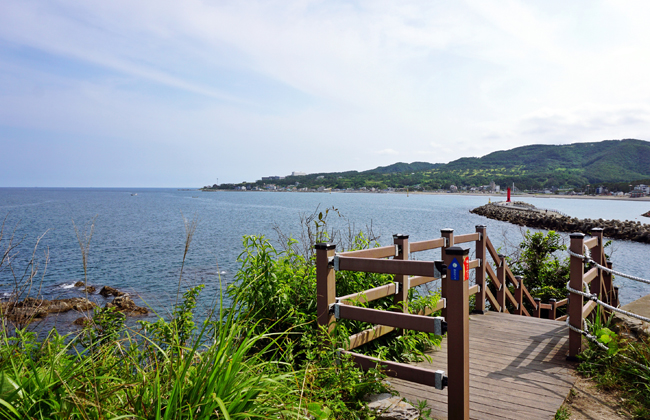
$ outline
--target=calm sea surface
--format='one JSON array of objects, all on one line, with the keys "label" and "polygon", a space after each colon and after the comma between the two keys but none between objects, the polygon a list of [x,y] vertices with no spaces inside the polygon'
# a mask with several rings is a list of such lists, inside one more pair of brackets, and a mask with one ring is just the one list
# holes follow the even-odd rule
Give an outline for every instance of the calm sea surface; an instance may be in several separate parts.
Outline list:
[{"label": "calm sea surface", "polygon": [[[15,249],[15,267],[25,269],[21,263],[30,257],[39,236],[43,235],[36,253],[42,273],[45,251],[50,252],[46,274],[35,283],[45,298],[82,296],[72,285],[83,278],[82,256],[73,225],[73,220],[82,235],[93,219],[95,224],[88,255],[88,283],[97,286],[108,285],[134,293],[163,316],[175,301],[185,242],[184,219],[198,218],[198,224],[186,261],[182,289],[198,284],[206,284],[202,298],[210,300],[218,296],[220,285],[232,282],[238,268],[237,257],[242,250],[242,236],[247,235],[264,235],[277,242],[276,226],[285,233],[298,237],[300,233],[300,216],[312,213],[319,205],[321,210],[334,206],[343,217],[329,216],[330,226],[344,228],[350,225],[358,232],[371,225],[381,244],[392,244],[392,233],[410,234],[410,241],[438,238],[442,228],[453,228],[457,234],[474,232],[476,225],[485,224],[493,244],[506,250],[521,241],[521,228],[468,213],[470,209],[487,203],[489,196],[375,194],[317,193],[219,192],[180,191],[171,189],[36,189],[0,188],[0,216],[6,217],[2,250],[12,233],[23,242]],[[650,210],[650,203],[642,202],[540,198],[525,198],[526,201],[539,207],[556,209],[575,217],[649,221],[639,215]],[[650,245],[614,240],[612,259],[615,269],[650,279]],[[616,278],[623,304],[650,293],[650,286]],[[7,269],[0,272],[0,294],[11,292],[14,277]],[[440,253],[417,256],[436,259]],[[97,294],[94,298],[102,305],[105,301]],[[490,197],[499,202],[503,197]]]}]

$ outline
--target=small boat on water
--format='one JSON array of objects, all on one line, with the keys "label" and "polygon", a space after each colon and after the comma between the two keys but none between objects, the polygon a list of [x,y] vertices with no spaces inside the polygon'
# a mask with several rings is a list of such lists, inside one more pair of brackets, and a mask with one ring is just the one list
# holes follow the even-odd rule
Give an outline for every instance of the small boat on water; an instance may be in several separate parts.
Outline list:
[{"label": "small boat on water", "polygon": [[131,193],[131,196],[137,196],[137,193]]}]

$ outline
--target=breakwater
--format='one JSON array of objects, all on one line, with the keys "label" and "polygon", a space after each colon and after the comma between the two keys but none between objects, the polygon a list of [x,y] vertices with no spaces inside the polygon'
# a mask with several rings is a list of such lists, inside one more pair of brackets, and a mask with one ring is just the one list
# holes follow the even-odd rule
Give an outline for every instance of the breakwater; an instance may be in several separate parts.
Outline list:
[{"label": "breakwater", "polygon": [[589,234],[593,228],[603,228],[605,237],[634,241],[644,243],[650,243],[650,225],[628,220],[580,219],[571,217],[552,211],[536,208],[530,204],[518,202],[519,203],[490,203],[471,210],[469,212],[493,219],[527,227],[573,233],[578,232]]}]

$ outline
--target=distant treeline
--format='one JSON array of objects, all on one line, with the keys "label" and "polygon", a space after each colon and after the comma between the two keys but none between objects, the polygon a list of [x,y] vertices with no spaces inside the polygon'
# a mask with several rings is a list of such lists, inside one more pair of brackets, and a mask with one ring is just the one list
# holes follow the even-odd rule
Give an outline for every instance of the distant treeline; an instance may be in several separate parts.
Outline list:
[{"label": "distant treeline", "polygon": [[650,142],[639,140],[628,139],[564,145],[532,145],[492,153],[480,158],[462,158],[447,164],[434,164],[423,162],[399,163],[362,172],[354,171],[312,174],[301,176],[290,176],[280,179],[232,184],[213,185],[207,188],[233,189],[242,185],[248,189],[273,184],[278,188],[294,187],[315,189],[321,187],[336,189],[349,189],[374,188],[382,190],[390,188],[416,190],[447,190],[451,185],[471,187],[487,186],[492,182],[504,187],[514,184],[519,190],[572,189],[582,191],[588,186],[593,189],[602,186],[612,191],[628,192],[631,185],[650,183]]}]

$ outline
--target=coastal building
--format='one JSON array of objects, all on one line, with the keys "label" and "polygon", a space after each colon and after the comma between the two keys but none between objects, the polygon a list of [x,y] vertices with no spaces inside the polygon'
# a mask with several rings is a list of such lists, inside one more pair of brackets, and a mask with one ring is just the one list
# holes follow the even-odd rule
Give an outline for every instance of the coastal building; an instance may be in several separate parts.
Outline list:
[{"label": "coastal building", "polygon": [[291,173],[291,176],[306,176],[306,173],[304,172],[297,172],[295,171]]}]

